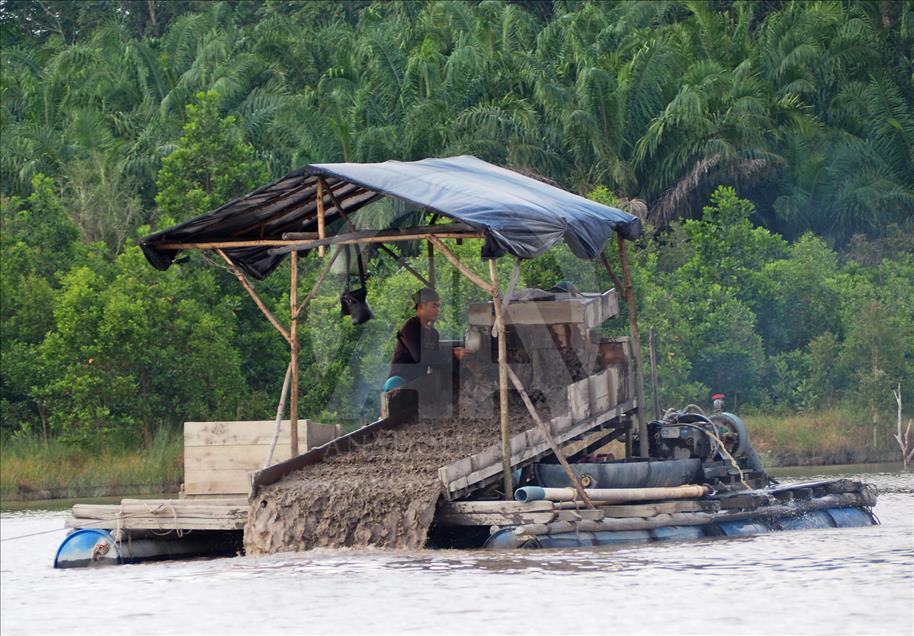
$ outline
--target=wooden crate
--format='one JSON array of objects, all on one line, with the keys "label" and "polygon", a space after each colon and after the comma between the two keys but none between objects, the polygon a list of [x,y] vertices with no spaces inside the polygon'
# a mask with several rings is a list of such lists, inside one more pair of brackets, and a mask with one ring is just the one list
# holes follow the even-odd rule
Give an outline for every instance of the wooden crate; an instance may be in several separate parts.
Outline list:
[{"label": "wooden crate", "polygon": [[[577,296],[548,301],[514,301],[509,304],[505,313],[505,324],[523,325],[582,324],[589,328],[597,327],[612,318],[618,316],[618,301],[615,289],[611,289],[603,293],[584,293]],[[468,320],[471,326],[492,326],[494,322],[494,311],[491,303],[479,303],[469,305]]]},{"label": "wooden crate", "polygon": [[[250,473],[262,469],[270,447],[275,421],[228,421],[224,422],[186,422],[184,426],[184,493],[186,497],[225,495],[247,496],[250,489]],[[339,425],[322,424],[308,420],[300,420],[298,426],[300,452],[319,446],[341,435],[343,431]],[[290,459],[290,423],[287,419],[282,424],[271,465]]]}]

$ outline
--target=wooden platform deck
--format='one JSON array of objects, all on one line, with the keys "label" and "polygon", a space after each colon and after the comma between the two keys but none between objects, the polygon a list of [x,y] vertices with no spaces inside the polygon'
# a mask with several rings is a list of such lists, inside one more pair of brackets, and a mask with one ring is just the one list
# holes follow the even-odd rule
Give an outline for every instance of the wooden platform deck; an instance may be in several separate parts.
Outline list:
[{"label": "wooden platform deck", "polygon": [[549,534],[579,531],[620,531],[641,530],[673,526],[692,526],[740,520],[782,518],[829,508],[848,506],[870,507],[875,505],[876,493],[871,486],[852,480],[830,480],[795,484],[760,490],[735,492],[696,498],[627,504],[597,505],[595,509],[586,508],[582,502],[555,502],[549,501],[515,502],[497,501],[445,502],[439,506],[437,520],[442,525],[462,526],[515,527],[517,534]]},{"label": "wooden platform deck", "polygon": [[197,530],[218,531],[242,531],[247,518],[248,503],[246,498],[228,499],[224,498],[212,499],[194,498],[190,499],[123,499],[120,504],[97,505],[93,504],[76,504],[71,511],[71,515],[66,522],[67,527],[76,529],[85,528],[105,529],[117,532],[146,531],[160,532]]}]

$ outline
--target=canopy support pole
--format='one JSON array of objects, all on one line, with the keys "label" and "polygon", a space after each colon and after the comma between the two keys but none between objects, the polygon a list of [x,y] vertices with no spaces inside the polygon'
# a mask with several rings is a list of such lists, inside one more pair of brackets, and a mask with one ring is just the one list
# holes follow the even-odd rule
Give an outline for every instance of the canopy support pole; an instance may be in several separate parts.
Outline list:
[{"label": "canopy support pole", "polygon": [[428,269],[428,277],[427,286],[433,289],[436,289],[436,284],[435,255],[434,246],[431,241],[427,241],[426,245],[427,249]]},{"label": "canopy support pole", "polygon": [[436,237],[430,235],[429,240],[448,261],[469,280],[491,295],[495,312],[495,322],[498,336],[499,404],[502,453],[503,459],[504,495],[507,500],[513,500],[513,481],[511,472],[510,449],[510,438],[508,426],[508,370],[504,319],[498,287],[496,264],[494,259],[489,260],[490,283],[486,282],[465,265]]},{"label": "canopy support pole", "polygon": [[547,427],[540,417],[520,380],[511,367],[507,365],[507,372],[512,383],[520,395],[529,413],[534,420],[577,492],[580,499],[590,507],[595,509],[594,505],[587,494],[579,479],[570,466],[564,454],[555,441]]},{"label": "canopy support pole", "polygon": [[446,258],[456,268],[467,278],[479,287],[493,296],[498,294],[498,289],[485,281],[471,270],[456,257],[441,241],[437,236],[429,236],[428,240],[432,242],[435,246]]},{"label": "canopy support pole", "polygon": [[637,415],[639,430],[639,457],[644,458],[649,457],[647,424],[644,414],[644,380],[640,339],[634,294],[625,241],[621,235],[617,234],[618,247],[622,269],[626,302],[628,309],[631,348],[635,373],[635,386],[637,401]]},{"label": "canopy support pole", "polygon": [[227,256],[221,248],[214,250],[222,257],[229,266],[231,270],[258,307],[271,324],[275,327],[286,341],[291,345],[292,340],[290,335],[266,307],[242,272],[236,266]]},{"label": "canopy support pole", "polygon": [[297,319],[317,294],[321,287],[324,280],[329,273],[336,259],[343,250],[337,249],[333,254],[324,267],[319,276],[312,289],[295,311],[293,315]]},{"label": "canopy support pole", "polygon": [[377,244],[380,250],[389,256],[424,285],[428,287],[434,288],[433,280],[429,280],[422,276],[418,271],[413,268],[406,262],[405,258],[401,256],[382,243],[383,244]]},{"label": "canopy support pole", "polygon": [[489,272],[493,291],[492,296],[498,340],[499,397],[499,399],[504,485],[504,495],[506,500],[513,500],[513,482],[511,470],[510,439],[508,424],[508,379],[506,331],[500,294],[498,288],[497,270],[495,259],[489,259]]},{"label": "canopy support pole", "polygon": [[297,328],[298,324],[297,308],[298,302],[297,294],[298,286],[298,259],[299,255],[297,251],[291,252],[290,310],[291,314],[290,339],[291,360],[290,365],[292,370],[291,377],[290,431],[291,457],[297,457],[299,453],[299,444],[297,423],[298,419],[298,399],[299,379],[298,358],[299,348]]},{"label": "canopy support pole", "polygon": [[[319,178],[317,181],[316,196],[317,226],[318,224],[318,239],[322,240],[326,238],[324,201],[323,196],[323,180]],[[322,245],[318,247],[318,255],[322,258],[325,254],[325,247]]]},{"label": "canopy support pole", "polygon": [[281,393],[274,424],[274,429],[269,450],[263,466],[264,469],[269,467],[272,463],[272,459],[275,451],[281,426],[282,418],[284,411],[289,388],[291,372],[293,371],[291,362],[287,367],[282,386]]}]

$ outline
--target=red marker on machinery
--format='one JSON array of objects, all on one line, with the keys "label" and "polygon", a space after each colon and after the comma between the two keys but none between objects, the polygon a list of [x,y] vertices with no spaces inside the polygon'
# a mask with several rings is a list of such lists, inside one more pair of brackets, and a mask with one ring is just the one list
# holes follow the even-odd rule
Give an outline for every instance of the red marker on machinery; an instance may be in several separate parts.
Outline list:
[{"label": "red marker on machinery", "polygon": [[713,413],[718,414],[722,413],[723,409],[725,394],[719,393],[711,396],[713,401]]}]

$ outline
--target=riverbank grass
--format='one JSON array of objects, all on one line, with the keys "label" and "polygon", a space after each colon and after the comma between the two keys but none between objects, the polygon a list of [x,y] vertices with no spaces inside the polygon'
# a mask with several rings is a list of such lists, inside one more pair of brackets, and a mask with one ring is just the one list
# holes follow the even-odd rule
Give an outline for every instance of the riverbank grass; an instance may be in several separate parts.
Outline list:
[{"label": "riverbank grass", "polygon": [[791,466],[851,464],[874,462],[897,461],[897,451],[891,438],[891,432],[886,423],[877,424],[875,446],[872,423],[867,421],[864,415],[841,409],[834,409],[784,416],[760,415],[748,415],[743,417],[748,427],[753,445],[762,456],[766,466]]},{"label": "riverbank grass", "polygon": [[183,437],[180,433],[163,430],[154,436],[147,448],[130,448],[115,446],[92,449],[79,448],[52,439],[47,443],[37,438],[12,438],[4,441],[0,453],[0,498],[7,500],[24,500],[122,495],[133,495],[177,491],[183,478]]}]

